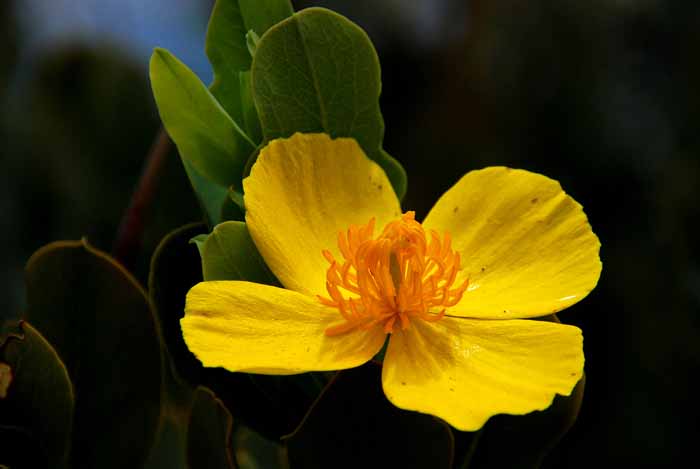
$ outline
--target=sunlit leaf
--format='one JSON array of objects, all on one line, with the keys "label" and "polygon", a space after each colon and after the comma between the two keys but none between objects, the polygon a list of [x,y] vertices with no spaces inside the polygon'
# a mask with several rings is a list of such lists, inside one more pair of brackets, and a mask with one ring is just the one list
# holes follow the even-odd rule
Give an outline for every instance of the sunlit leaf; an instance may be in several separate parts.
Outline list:
[{"label": "sunlit leaf", "polygon": [[231,185],[239,185],[244,165],[256,146],[226,112],[194,73],[169,52],[163,49],[156,49],[151,57],[150,72],[153,91],[162,121],[168,133],[176,144],[182,158],[192,165],[204,178],[226,188]]}]

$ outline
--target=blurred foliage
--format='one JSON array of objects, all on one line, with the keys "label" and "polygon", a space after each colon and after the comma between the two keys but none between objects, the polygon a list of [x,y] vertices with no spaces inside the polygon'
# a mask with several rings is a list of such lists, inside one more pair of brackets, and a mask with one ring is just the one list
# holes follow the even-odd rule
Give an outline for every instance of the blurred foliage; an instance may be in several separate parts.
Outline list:
[{"label": "blurred foliage", "polygon": [[145,293],[131,276],[109,257],[83,242],[55,242],[36,252],[28,262],[26,272],[28,307],[25,316],[49,340],[65,363],[76,393],[75,413],[72,436],[71,465],[75,467],[125,467],[143,465],[151,450],[159,423],[161,411],[161,379],[163,363],[157,326]]},{"label": "blurred foliage", "polygon": [[51,467],[61,468],[66,467],[70,445],[74,405],[74,390],[66,368],[53,347],[29,323],[16,321],[2,321],[0,325],[0,364],[5,366],[10,379],[3,382],[3,389],[0,393],[0,446],[4,449],[0,460],[14,468]]}]

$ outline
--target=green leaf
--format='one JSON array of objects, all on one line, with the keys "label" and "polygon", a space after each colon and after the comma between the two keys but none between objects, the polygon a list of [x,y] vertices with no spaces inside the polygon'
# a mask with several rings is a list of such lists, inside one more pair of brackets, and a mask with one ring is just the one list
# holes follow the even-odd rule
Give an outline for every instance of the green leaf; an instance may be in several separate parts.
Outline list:
[{"label": "green leaf", "polygon": [[71,459],[71,465],[75,467],[121,468],[142,466],[147,458],[156,436],[161,413],[162,354],[158,329],[145,292],[128,272],[106,254],[94,248],[84,240],[55,242],[42,248],[31,257],[26,268],[27,300],[28,306],[26,316],[54,347],[63,360],[73,381],[76,396]]},{"label": "green leaf", "polygon": [[202,254],[204,243],[208,237],[210,235],[203,233],[195,236],[190,239],[190,243],[194,244],[197,248],[200,255],[201,256]]},{"label": "green leaf", "polygon": [[260,37],[255,31],[251,29],[246,35],[246,41],[247,47],[251,57],[254,57]]},{"label": "green leaf", "polygon": [[227,197],[228,189],[220,185],[208,180],[198,172],[190,162],[182,159],[184,169],[192,186],[208,225],[213,226],[221,222],[221,208]]},{"label": "green leaf", "polygon": [[238,187],[242,178],[243,167],[256,146],[231,118],[194,73],[168,51],[157,48],[151,57],[150,72],[153,91],[162,121],[170,136],[176,144],[182,158],[192,165],[198,173],[208,180],[226,188],[232,185]]},{"label": "green leaf", "polygon": [[206,54],[212,66],[214,74],[214,81],[212,85],[212,92],[218,87],[220,82],[225,81],[239,71],[249,70],[251,62],[251,56],[246,45],[245,36],[250,28],[246,27],[241,11],[238,0],[217,0],[212,11],[207,31],[205,48]]},{"label": "green leaf", "polygon": [[281,21],[291,16],[294,12],[290,0],[238,0],[244,20],[246,26],[248,30],[253,30],[260,37],[270,28]]},{"label": "green leaf", "polygon": [[440,469],[448,469],[452,466],[453,450],[453,438],[449,427],[443,422],[431,416],[402,410],[392,405],[386,398],[382,390],[380,367],[373,362],[361,367],[340,372],[319,397],[295,432],[286,438],[291,469],[301,468],[308,469],[333,467],[338,468],[353,468],[366,466],[368,461],[372,461],[372,467],[402,467]]},{"label": "green leaf", "polygon": [[231,447],[232,435],[232,418],[230,413],[224,405],[211,390],[201,386],[195,390],[192,404],[187,435],[187,460],[191,469],[233,469],[234,465]]},{"label": "green leaf", "polygon": [[[160,323],[164,342],[179,375],[194,386],[200,380],[201,364],[188,349],[184,342],[179,322],[184,315],[185,297],[189,289],[202,280],[201,260],[197,250],[189,240],[207,238],[206,226],[201,223],[192,223],[176,229],[163,238],[152,256],[148,284],[150,298]],[[197,246],[202,250],[204,241],[199,241]]]},{"label": "green leaf", "polygon": [[276,440],[272,440],[265,438],[245,425],[238,423],[236,424],[233,436],[233,446],[235,450],[235,457],[240,467],[248,469],[289,469],[287,461],[286,448]]},{"label": "green leaf", "polygon": [[191,469],[187,466],[186,457],[186,423],[182,423],[180,418],[175,418],[165,414],[161,420],[161,426],[159,430],[157,440],[143,469]]},{"label": "green leaf", "polygon": [[240,87],[241,91],[241,103],[240,103],[243,122],[247,132],[255,142],[262,142],[262,130],[260,124],[260,122],[252,95],[251,71],[239,72]]},{"label": "green leaf", "polygon": [[250,94],[249,80],[244,76],[250,68],[252,54],[250,50],[248,36],[250,31],[260,36],[271,26],[291,15],[293,11],[289,0],[218,0],[213,9],[208,28],[205,48],[214,73],[214,80],[210,88],[212,93],[234,121],[243,127],[253,142],[260,142],[261,134],[255,108],[248,104],[252,101]]},{"label": "green leaf", "polygon": [[226,221],[237,220],[242,220],[246,217],[244,211],[238,203],[232,198],[232,194],[241,194],[232,188],[229,188],[227,196],[222,205],[221,210],[221,218],[222,222]]},{"label": "green leaf", "polygon": [[310,8],[297,13],[272,28],[262,36],[258,44],[252,66],[253,96],[256,102],[265,141],[287,137],[297,132],[323,132],[335,137],[351,137],[356,139],[367,155],[385,169],[399,198],[403,197],[406,187],[405,174],[398,163],[381,149],[384,133],[384,124],[379,105],[381,86],[379,61],[373,45],[363,30],[343,16],[322,8]]},{"label": "green leaf", "polygon": [[204,281],[217,280],[242,280],[273,285],[278,285],[277,281],[264,262],[250,236],[245,223],[238,221],[229,221],[217,225],[205,241],[202,251],[202,268]]},{"label": "green leaf", "polygon": [[[0,326],[0,376],[4,373],[5,379],[0,379],[0,423],[0,427],[22,429],[38,447],[30,455],[14,446],[4,446],[6,450],[0,451],[0,462],[19,467],[23,465],[39,467],[65,467],[70,449],[71,433],[74,405],[73,387],[65,367],[55,350],[38,331],[26,322],[7,321]],[[8,442],[0,430],[0,446]]]}]

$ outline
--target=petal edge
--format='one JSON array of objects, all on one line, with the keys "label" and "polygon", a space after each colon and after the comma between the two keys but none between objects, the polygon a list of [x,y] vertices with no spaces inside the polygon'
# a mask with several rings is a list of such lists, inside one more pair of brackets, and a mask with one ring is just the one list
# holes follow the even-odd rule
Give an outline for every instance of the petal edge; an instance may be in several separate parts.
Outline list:
[{"label": "petal edge", "polygon": [[341,316],[338,312],[303,294],[271,286],[241,281],[212,281],[196,284],[187,295],[185,316],[181,321],[184,339],[190,350],[208,367],[223,367],[230,371],[283,375],[314,371],[324,371],[351,368],[369,361],[382,347],[386,337],[379,327],[368,331],[359,331],[336,337],[327,337],[324,330]]}]

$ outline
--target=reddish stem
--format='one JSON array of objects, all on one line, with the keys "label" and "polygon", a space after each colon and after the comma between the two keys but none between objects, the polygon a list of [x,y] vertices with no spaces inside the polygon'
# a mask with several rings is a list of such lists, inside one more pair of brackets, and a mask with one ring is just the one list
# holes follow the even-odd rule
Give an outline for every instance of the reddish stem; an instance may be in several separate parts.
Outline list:
[{"label": "reddish stem", "polygon": [[171,141],[165,130],[161,127],[150,149],[139,181],[129,205],[122,218],[112,252],[113,256],[127,268],[132,268],[141,247],[147,212],[153,201],[163,167],[171,147]]}]

